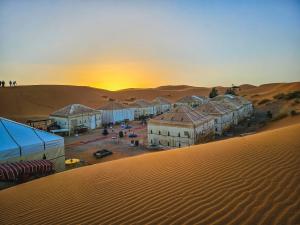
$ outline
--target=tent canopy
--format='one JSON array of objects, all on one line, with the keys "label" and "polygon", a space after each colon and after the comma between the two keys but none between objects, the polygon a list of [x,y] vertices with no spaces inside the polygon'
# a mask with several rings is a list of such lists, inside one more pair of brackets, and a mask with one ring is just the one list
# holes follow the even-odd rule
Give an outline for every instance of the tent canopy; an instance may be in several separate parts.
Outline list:
[{"label": "tent canopy", "polygon": [[53,148],[64,146],[64,139],[61,137],[33,128],[23,124],[19,123],[0,117],[0,161],[15,157],[18,157],[24,155],[28,155],[33,153],[47,150]]}]

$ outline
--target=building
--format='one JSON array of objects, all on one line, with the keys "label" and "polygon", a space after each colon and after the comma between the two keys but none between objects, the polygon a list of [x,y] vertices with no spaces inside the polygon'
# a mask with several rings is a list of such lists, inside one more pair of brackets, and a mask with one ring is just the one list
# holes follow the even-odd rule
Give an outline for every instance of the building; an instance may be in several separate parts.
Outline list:
[{"label": "building", "polygon": [[28,120],[27,119],[26,124],[30,126],[38,129],[47,131],[48,127],[53,123],[53,120],[48,118],[46,119],[30,120]]},{"label": "building", "polygon": [[210,100],[213,101],[218,101],[218,102],[223,104],[226,107],[233,111],[234,115],[234,123],[235,125],[239,123],[239,122],[252,115],[253,111],[253,106],[251,102],[240,96],[236,96],[228,94],[224,95],[220,95],[215,97]]},{"label": "building", "polygon": [[215,134],[220,135],[221,135],[227,130],[234,124],[234,112],[223,104],[217,101],[211,101],[207,103],[199,106],[200,107],[195,108],[196,111],[202,113],[207,114],[213,117],[214,118]]},{"label": "building", "polygon": [[61,137],[41,130],[0,117],[0,163],[12,162],[27,161],[45,159],[52,161],[54,163],[54,167],[56,171],[60,171],[64,170],[65,166],[65,160],[64,139]]},{"label": "building", "polygon": [[160,114],[170,111],[172,107],[172,103],[168,100],[166,98],[160,97],[155,98],[152,102],[153,106],[154,104],[155,110],[157,115]]},{"label": "building", "polygon": [[60,127],[62,130],[66,130],[70,133],[68,134],[74,133],[75,129],[81,126],[85,127],[89,129],[93,129],[100,128],[102,124],[101,113],[100,111],[91,108],[80,104],[72,104],[58,110],[51,114],[50,114],[49,118],[54,120]]},{"label": "building", "polygon": [[107,104],[99,108],[98,110],[101,111],[102,115],[102,123],[105,124],[120,122],[127,120],[131,121],[134,120],[134,109],[127,106],[119,102],[115,101],[109,101]]},{"label": "building", "polygon": [[156,109],[153,103],[147,101],[143,99],[139,99],[130,104],[129,107],[131,107],[134,111],[134,118],[137,119],[141,118],[142,117],[148,117],[156,115]]},{"label": "building", "polygon": [[198,96],[195,95],[191,96],[187,96],[183,97],[176,101],[175,105],[178,106],[178,105],[182,105],[189,106],[193,108],[197,107],[208,102],[209,100],[208,98],[203,96]]},{"label": "building", "polygon": [[152,119],[148,123],[148,141],[149,145],[158,145],[174,147],[179,147],[188,146],[202,142],[210,139],[214,137],[214,118],[208,115],[202,114],[194,110],[188,106],[181,105],[173,109],[169,112],[167,112]]}]

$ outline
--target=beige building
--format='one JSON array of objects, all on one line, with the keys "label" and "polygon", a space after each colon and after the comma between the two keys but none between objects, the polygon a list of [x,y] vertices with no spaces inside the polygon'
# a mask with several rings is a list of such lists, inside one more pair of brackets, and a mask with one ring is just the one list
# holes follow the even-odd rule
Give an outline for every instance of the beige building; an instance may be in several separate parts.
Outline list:
[{"label": "beige building", "polygon": [[203,96],[198,96],[194,95],[192,96],[187,96],[183,97],[176,101],[175,105],[177,106],[182,105],[189,106],[193,108],[197,107],[208,102],[209,100],[208,98]]},{"label": "beige building", "polygon": [[198,112],[187,106],[178,106],[170,111],[156,117],[148,121],[148,141],[149,145],[158,145],[174,147],[179,147],[188,146],[203,142],[214,137],[214,118],[208,115],[205,115]]},{"label": "beige building", "polygon": [[218,135],[222,135],[224,131],[228,130],[234,123],[234,112],[223,104],[217,101],[211,101],[207,103],[200,106],[195,109],[198,112],[210,115],[214,118],[214,125],[215,133]]},{"label": "beige building", "polygon": [[152,102],[155,108],[156,115],[164,113],[170,111],[172,107],[172,103],[168,100],[166,98],[160,97],[156,97],[158,98],[155,98]]},{"label": "beige building", "polygon": [[55,121],[61,128],[62,129],[67,129],[69,133],[73,133],[75,128],[79,126],[83,126],[88,128],[89,129],[93,129],[100,128],[102,124],[101,113],[100,111],[91,108],[80,104],[72,104],[58,110],[50,115],[49,117]]}]

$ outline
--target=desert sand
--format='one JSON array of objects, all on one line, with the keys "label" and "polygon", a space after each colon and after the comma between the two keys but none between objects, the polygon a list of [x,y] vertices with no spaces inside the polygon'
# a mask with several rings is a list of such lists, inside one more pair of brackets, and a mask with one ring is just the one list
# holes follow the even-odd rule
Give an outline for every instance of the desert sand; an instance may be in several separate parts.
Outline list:
[{"label": "desert sand", "polygon": [[[129,89],[117,91],[111,91],[89,87],[54,85],[36,85],[34,86],[21,86],[13,88],[0,88],[0,100],[1,104],[0,111],[0,116],[23,122],[28,119],[41,118],[46,117],[51,113],[69,104],[78,103],[97,108],[105,104],[109,98],[125,101],[131,101],[138,98],[149,100],[153,100],[155,97],[162,96],[174,102],[180,98],[189,95],[202,95],[207,96],[212,88],[202,87],[195,87],[183,85],[173,86],[164,86],[156,88],[140,89]],[[247,98],[255,103],[257,107],[263,107],[266,105],[257,105],[258,102],[264,99],[268,99],[272,100],[273,96],[279,93],[286,93],[291,91],[300,90],[300,82],[282,83],[267,84],[258,86],[248,85],[240,85],[241,89],[238,94]],[[282,108],[290,110],[293,107],[298,107],[300,106],[291,106],[292,102],[282,102],[278,105],[277,101],[266,107],[278,110]],[[216,87],[221,95],[227,89],[224,87]]]},{"label": "desert sand", "polygon": [[57,174],[0,191],[0,224],[154,224],[279,224],[299,224],[300,220],[300,124],[296,124],[247,136],[234,138],[180,149],[154,153],[93,165]]}]

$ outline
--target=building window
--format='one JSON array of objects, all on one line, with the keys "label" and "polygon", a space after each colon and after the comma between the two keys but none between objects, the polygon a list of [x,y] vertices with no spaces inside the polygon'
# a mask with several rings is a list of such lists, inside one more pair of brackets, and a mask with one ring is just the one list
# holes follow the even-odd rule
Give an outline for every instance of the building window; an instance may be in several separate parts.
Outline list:
[{"label": "building window", "polygon": [[159,139],[159,144],[161,144],[160,140]]},{"label": "building window", "polygon": [[181,147],[181,143],[179,143],[179,147]]},{"label": "building window", "polygon": [[153,132],[151,129],[150,133],[152,134]]},{"label": "building window", "polygon": [[159,136],[161,133],[161,131],[159,131]]},{"label": "building window", "polygon": [[170,132],[168,130],[168,136],[170,136]]},{"label": "building window", "polygon": [[168,146],[170,146],[170,143],[168,141]]},{"label": "building window", "polygon": [[180,137],[180,131],[178,134],[178,137]]},{"label": "building window", "polygon": [[152,145],[153,141],[151,138],[151,143]]}]

